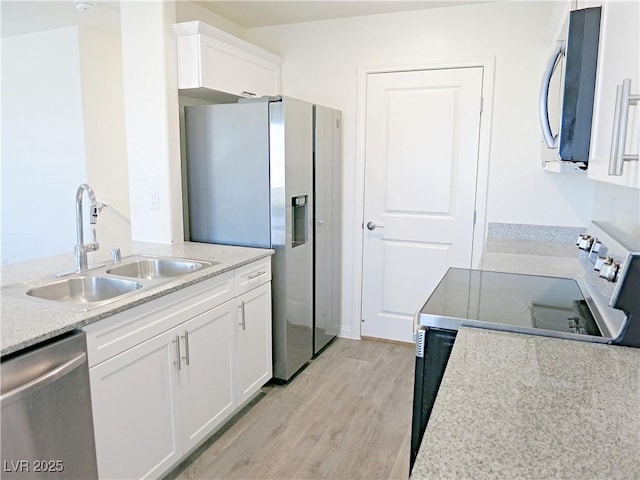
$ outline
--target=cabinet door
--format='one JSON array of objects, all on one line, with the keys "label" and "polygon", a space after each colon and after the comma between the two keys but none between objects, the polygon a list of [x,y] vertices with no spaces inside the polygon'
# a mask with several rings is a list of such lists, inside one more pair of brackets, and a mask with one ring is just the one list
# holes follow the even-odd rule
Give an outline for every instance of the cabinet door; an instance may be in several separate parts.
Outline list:
[{"label": "cabinet door", "polygon": [[[594,114],[588,173],[589,178],[629,187],[640,188],[640,166],[638,161],[624,161],[623,176],[612,176],[608,174],[616,98],[616,87],[627,78],[631,79],[631,94],[640,94],[640,43],[639,30],[640,4],[636,1],[615,1],[601,2],[587,1],[584,6],[593,6],[602,3],[601,29],[599,46],[596,88],[594,103]],[[640,105],[630,106],[627,127],[627,139],[625,153],[637,155],[640,147]]]},{"label": "cabinet door", "polygon": [[239,404],[246,402],[272,377],[272,341],[271,318],[271,283],[269,282],[239,296],[236,300],[236,305],[238,312],[236,325],[238,398]]},{"label": "cabinet door", "polygon": [[175,413],[176,395],[177,351],[170,332],[157,336],[91,368],[90,373],[92,403],[99,478],[114,479],[133,479],[159,476],[180,458],[182,451],[179,438],[179,420]]},{"label": "cabinet door", "polygon": [[276,66],[258,57],[202,35],[201,51],[202,59],[202,87],[246,97],[259,97],[265,95],[274,95],[278,94]]},{"label": "cabinet door", "polygon": [[181,397],[182,428],[183,444],[185,453],[210,433],[228,417],[237,404],[235,392],[234,363],[234,345],[236,308],[233,300],[193,318],[175,329],[176,335],[180,338],[181,352],[181,368],[179,374],[179,385]]}]

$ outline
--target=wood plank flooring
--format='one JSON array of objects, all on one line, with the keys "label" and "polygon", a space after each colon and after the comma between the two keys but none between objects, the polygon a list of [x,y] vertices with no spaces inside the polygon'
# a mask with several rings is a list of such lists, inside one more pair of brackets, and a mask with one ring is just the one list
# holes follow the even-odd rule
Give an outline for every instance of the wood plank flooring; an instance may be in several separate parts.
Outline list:
[{"label": "wood plank flooring", "polygon": [[358,341],[338,338],[304,370],[285,386],[270,385],[264,388],[264,395],[226,428],[167,477],[181,480],[196,479],[407,479],[409,475],[409,457],[414,364],[414,347],[368,340]]}]

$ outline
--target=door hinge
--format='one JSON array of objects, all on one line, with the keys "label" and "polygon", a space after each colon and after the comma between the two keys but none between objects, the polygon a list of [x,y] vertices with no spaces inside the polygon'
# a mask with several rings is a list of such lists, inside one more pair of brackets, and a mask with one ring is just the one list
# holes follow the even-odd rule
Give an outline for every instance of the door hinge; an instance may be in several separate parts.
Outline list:
[{"label": "door hinge", "polygon": [[473,223],[474,227],[476,225],[477,215],[477,211],[474,210],[473,215]]},{"label": "door hinge", "polygon": [[483,110],[483,97],[480,97],[480,112],[484,111]]}]

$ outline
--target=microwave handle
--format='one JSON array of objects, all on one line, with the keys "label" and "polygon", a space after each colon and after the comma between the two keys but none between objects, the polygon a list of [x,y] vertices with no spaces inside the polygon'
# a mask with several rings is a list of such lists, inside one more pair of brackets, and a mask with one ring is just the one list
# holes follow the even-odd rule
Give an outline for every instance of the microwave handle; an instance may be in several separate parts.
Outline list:
[{"label": "microwave handle", "polygon": [[561,58],[565,54],[566,41],[558,41],[551,53],[542,79],[540,91],[539,104],[539,114],[544,140],[548,148],[554,149],[558,148],[558,134],[554,135],[551,130],[548,111],[548,104],[549,88],[552,76]]}]

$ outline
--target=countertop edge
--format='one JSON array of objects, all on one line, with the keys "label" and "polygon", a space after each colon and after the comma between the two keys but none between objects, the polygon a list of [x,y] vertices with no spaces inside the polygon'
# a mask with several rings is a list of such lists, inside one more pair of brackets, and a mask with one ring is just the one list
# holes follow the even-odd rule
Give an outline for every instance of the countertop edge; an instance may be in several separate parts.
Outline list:
[{"label": "countertop edge", "polygon": [[[55,337],[104,319],[111,316],[233,270],[248,264],[273,255],[275,250],[210,244],[211,250],[241,253],[240,258],[209,267],[178,277],[168,282],[150,288],[142,292],[89,311],[81,312],[55,306],[7,297],[2,297],[2,317],[0,321],[2,337],[1,357],[7,356]],[[8,343],[4,333],[16,326],[16,309],[24,310],[24,317],[35,316],[40,318],[51,317],[51,328],[33,326],[34,333],[23,333],[18,340],[10,337],[19,336],[10,332]],[[177,245],[182,248],[177,257],[198,260],[206,260],[203,255],[184,253],[186,243]],[[207,244],[197,244],[198,249],[208,249]],[[55,321],[62,317],[70,317],[69,321]],[[161,251],[170,246],[160,246]],[[45,323],[46,319],[38,322]]]}]

